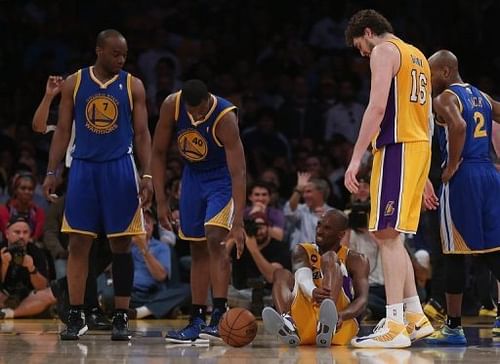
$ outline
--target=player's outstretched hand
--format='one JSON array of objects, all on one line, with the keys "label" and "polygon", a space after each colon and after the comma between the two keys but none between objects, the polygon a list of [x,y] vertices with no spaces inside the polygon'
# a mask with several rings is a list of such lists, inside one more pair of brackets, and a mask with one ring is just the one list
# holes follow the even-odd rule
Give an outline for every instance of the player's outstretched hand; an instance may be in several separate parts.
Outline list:
[{"label": "player's outstretched hand", "polygon": [[61,90],[64,82],[64,78],[60,76],[54,76],[50,75],[48,79],[46,85],[46,94],[50,96],[54,96],[58,94]]},{"label": "player's outstretched hand", "polygon": [[143,177],[140,181],[139,187],[140,191],[139,190],[141,201],[141,207],[144,208],[149,208],[151,205],[152,200],[153,196],[153,188],[152,179],[148,177]]},{"label": "player's outstretched hand", "polygon": [[237,259],[241,259],[240,258],[244,250],[246,236],[243,225],[237,224],[232,227],[225,240],[226,245],[229,244],[234,244],[236,245],[237,253]]},{"label": "player's outstretched hand", "polygon": [[51,174],[46,176],[43,185],[43,189],[46,199],[50,201],[55,193],[56,187],[56,176],[53,174]]},{"label": "player's outstretched hand", "polygon": [[435,193],[433,186],[429,179],[428,179],[424,188],[423,197],[423,202],[425,209],[430,210],[436,210],[439,205],[439,200]]},{"label": "player's outstretched hand", "polygon": [[166,204],[157,204],[157,212],[158,220],[161,226],[166,229],[172,231],[173,231],[172,224],[173,219],[171,210],[170,210],[169,206],[165,203]]},{"label": "player's outstretched hand", "polygon": [[346,188],[352,193],[357,193],[359,188],[359,183],[357,179],[357,175],[359,171],[360,166],[360,162],[359,161],[351,160],[351,161],[345,174],[344,183]]}]

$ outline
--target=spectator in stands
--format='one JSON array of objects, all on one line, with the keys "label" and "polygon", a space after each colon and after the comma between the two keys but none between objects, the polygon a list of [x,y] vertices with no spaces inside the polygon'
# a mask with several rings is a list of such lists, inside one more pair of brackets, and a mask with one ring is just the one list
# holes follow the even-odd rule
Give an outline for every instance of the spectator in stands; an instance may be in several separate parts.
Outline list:
[{"label": "spectator in stands", "polygon": [[20,214],[10,218],[7,224],[6,233],[7,245],[0,249],[1,261],[0,268],[1,272],[0,299],[0,319],[37,315],[42,312],[55,302],[55,298],[48,292],[39,295],[37,291],[42,290],[48,286],[47,271],[47,263],[43,251],[31,242],[31,227],[28,219]]},{"label": "spectator in stands", "polygon": [[[134,278],[130,304],[129,317],[140,319],[150,316],[158,318],[164,317],[175,308],[190,301],[190,289],[188,285],[184,284],[168,285],[172,272],[172,267],[170,246],[161,242],[153,237],[155,221],[153,214],[150,210],[146,210],[144,215],[145,221],[146,236],[138,236],[133,238],[132,253],[134,264]],[[101,283],[101,289],[103,289],[103,300],[112,304],[114,295],[112,287]]]},{"label": "spectator in stands", "polygon": [[326,140],[330,140],[334,134],[339,134],[345,137],[350,143],[355,143],[356,141],[365,107],[354,99],[356,96],[354,82],[351,78],[346,77],[339,82],[339,91],[337,99],[337,103],[332,106],[326,113],[325,131],[324,138]]},{"label": "spectator in stands", "polygon": [[276,121],[276,116],[274,111],[269,108],[264,108],[259,111],[257,118],[257,124],[253,127],[248,128],[242,133],[241,137],[246,153],[248,160],[248,168],[254,175],[260,173],[266,167],[272,165],[275,159],[281,157],[290,160],[291,156],[291,151],[288,141],[284,135],[275,129]]},{"label": "spectator in stands", "polygon": [[272,191],[271,187],[268,183],[261,181],[257,181],[251,186],[248,198],[250,205],[245,210],[245,218],[247,218],[251,215],[257,212],[261,212],[265,214],[268,222],[269,222],[269,231],[270,237],[279,241],[283,241],[284,237],[285,219],[283,212],[277,208],[271,207],[269,205],[271,198]]},{"label": "spectator in stands", "polygon": [[[308,172],[303,173],[298,172],[297,184],[289,200],[284,207],[284,214],[291,232],[290,241],[290,249],[296,244],[303,242],[314,242],[316,231],[316,226],[320,217],[328,210],[333,208],[326,203],[329,195],[328,183],[324,180],[320,179],[312,179]],[[305,203],[299,203],[302,197]]]},{"label": "spectator in stands", "polygon": [[0,206],[0,229],[5,238],[7,223],[12,216],[22,215],[25,216],[30,226],[30,230],[32,234],[32,238],[36,240],[40,240],[43,234],[43,228],[45,220],[45,212],[33,202],[33,194],[36,184],[35,178],[32,173],[24,172],[20,172],[13,177],[12,184],[11,198],[7,201],[5,205]]},{"label": "spectator in stands", "polygon": [[245,243],[246,248],[238,261],[236,258],[236,249],[232,249],[232,283],[229,288],[228,297],[228,305],[231,307],[244,307],[259,315],[263,307],[263,297],[266,296],[266,302],[271,304],[272,300],[270,296],[273,280],[273,274],[275,270],[281,268],[290,269],[291,263],[290,253],[288,249],[284,247],[282,242],[275,239],[271,236],[271,228],[270,221],[267,214],[261,211],[256,211],[250,215],[245,225],[245,229],[247,236]]},{"label": "spectator in stands", "polygon": [[312,138],[316,140],[320,138],[323,129],[321,113],[315,100],[310,95],[309,89],[306,78],[301,75],[297,75],[293,80],[291,87],[291,93],[280,108],[279,113],[278,124],[279,128],[290,141],[299,141],[305,138]]},{"label": "spectator in stands", "polygon": [[368,311],[368,317],[374,320],[378,320],[385,317],[385,308],[386,302],[384,281],[381,258],[378,244],[375,237],[368,230],[368,222],[370,211],[370,187],[368,175],[361,175],[358,180],[360,184],[358,192],[351,195],[351,204],[350,209],[346,211],[349,217],[349,228],[345,237],[346,246],[364,255],[369,260],[370,270],[368,279],[369,283]]}]

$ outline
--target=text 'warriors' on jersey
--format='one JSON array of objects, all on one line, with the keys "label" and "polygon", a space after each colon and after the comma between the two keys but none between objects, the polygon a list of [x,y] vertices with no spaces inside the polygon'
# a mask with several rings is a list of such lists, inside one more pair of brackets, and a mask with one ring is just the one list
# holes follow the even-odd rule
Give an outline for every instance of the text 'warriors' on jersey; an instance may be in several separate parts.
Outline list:
[{"label": "text 'warriors' on jersey", "polygon": [[216,135],[216,128],[221,119],[229,112],[237,112],[237,108],[227,100],[217,96],[210,94],[211,102],[211,106],[207,114],[203,120],[198,121],[194,121],[187,111],[186,107],[182,99],[182,92],[176,93],[175,108],[175,119],[177,124],[176,133],[178,146],[180,153],[190,167],[199,170],[208,170],[226,166],[227,164],[225,152],[222,144]]},{"label": "text 'warriors' on jersey", "polygon": [[429,141],[430,137],[429,129],[431,108],[431,81],[430,68],[427,60],[419,49],[398,39],[388,40],[398,48],[400,55],[400,68],[392,80],[386,108],[379,132],[375,139],[373,144],[377,149],[390,144],[406,142]]},{"label": "text 'warriors' on jersey", "polygon": [[75,143],[72,158],[98,162],[114,160],[132,152],[132,143],[133,133],[132,116],[131,75],[123,70],[105,83],[100,82],[93,73],[93,67],[78,70],[74,94]]}]

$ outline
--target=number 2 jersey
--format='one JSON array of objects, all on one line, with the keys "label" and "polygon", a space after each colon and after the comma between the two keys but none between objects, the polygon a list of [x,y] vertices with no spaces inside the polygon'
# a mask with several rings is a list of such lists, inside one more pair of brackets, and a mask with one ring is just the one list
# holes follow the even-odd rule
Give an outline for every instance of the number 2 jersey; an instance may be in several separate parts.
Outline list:
[{"label": "number 2 jersey", "polygon": [[[461,156],[464,162],[492,163],[491,154],[492,118],[492,107],[487,97],[477,88],[468,84],[451,84],[444,92],[450,93],[456,96],[462,117],[466,124],[466,134],[464,147]],[[446,166],[448,158],[448,131],[446,125],[436,119],[443,168]]]},{"label": "number 2 jersey", "polygon": [[[443,184],[440,193],[440,221],[443,252],[447,254],[456,254],[487,253],[500,250],[500,225],[497,220],[500,215],[500,176],[493,163],[491,157],[492,117],[492,106],[488,98],[478,89],[468,84],[452,84],[444,92],[450,93],[456,96],[462,117],[466,124],[465,142],[461,155],[462,160],[458,169],[448,183]],[[444,120],[440,120],[438,115],[436,119],[437,129],[442,157],[442,168],[446,167],[449,156],[449,132]]]}]

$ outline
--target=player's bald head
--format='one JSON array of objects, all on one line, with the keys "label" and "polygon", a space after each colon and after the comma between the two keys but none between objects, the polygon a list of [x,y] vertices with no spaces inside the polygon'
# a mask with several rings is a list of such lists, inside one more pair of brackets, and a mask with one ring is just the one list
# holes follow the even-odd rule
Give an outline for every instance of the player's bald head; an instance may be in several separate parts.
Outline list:
[{"label": "player's bald head", "polygon": [[446,67],[452,70],[458,70],[458,60],[456,56],[452,52],[448,50],[439,50],[432,55],[429,59],[429,63],[431,67],[436,68],[442,68]]},{"label": "player's bald head", "polygon": [[348,218],[346,214],[341,211],[337,209],[332,209],[326,211],[323,216],[323,221],[327,224],[333,227],[339,231],[340,231],[344,230],[348,228]]},{"label": "player's bald head", "polygon": [[459,74],[458,65],[458,59],[451,51],[442,49],[436,52],[429,58],[429,62],[432,78],[432,85],[433,95],[436,96],[440,94],[446,88],[453,83],[462,82]]},{"label": "player's bald head", "polygon": [[114,29],[108,29],[101,31],[98,35],[96,41],[96,46],[101,48],[105,46],[107,40],[111,38],[120,39],[120,38],[124,40],[125,40],[125,37],[118,31]]}]

